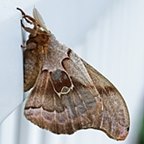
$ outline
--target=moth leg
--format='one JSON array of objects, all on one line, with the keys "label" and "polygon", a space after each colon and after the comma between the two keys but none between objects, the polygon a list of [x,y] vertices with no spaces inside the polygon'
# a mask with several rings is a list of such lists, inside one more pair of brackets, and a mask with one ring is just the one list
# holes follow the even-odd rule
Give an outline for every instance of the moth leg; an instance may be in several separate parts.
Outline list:
[{"label": "moth leg", "polygon": [[19,10],[21,13],[23,17],[26,21],[27,22],[31,24],[34,24],[34,26],[39,26],[39,25],[35,19],[30,16],[25,14],[23,10],[19,8],[16,9]]},{"label": "moth leg", "polygon": [[34,19],[28,15],[24,15],[23,19],[24,18],[28,23],[35,25],[34,26],[33,30],[38,31],[38,29],[40,26],[38,22]]},{"label": "moth leg", "polygon": [[[26,21],[31,24],[32,24],[32,22],[26,18],[25,17],[28,15],[26,15],[22,9],[18,8],[16,9],[19,10],[21,13],[23,17],[24,18],[25,18]],[[30,16],[29,15],[29,17],[30,17]]]},{"label": "moth leg", "polygon": [[31,33],[32,29],[28,27],[24,26],[22,19],[20,20],[22,28],[26,31],[30,33]]},{"label": "moth leg", "polygon": [[24,30],[28,32],[34,36],[36,36],[37,32],[37,28],[38,27],[34,26],[36,28],[31,29],[33,28],[26,27],[23,23],[22,18],[21,20],[21,25]]},{"label": "moth leg", "polygon": [[25,44],[22,44],[21,47],[24,52],[27,48]]},{"label": "moth leg", "polygon": [[[21,25],[24,30],[28,32],[34,36],[37,34],[38,30],[38,25],[34,18],[33,18],[30,16],[25,14],[23,10],[19,8],[16,9],[19,10],[21,13],[22,14]],[[34,25],[34,27],[32,28],[26,27],[23,23],[22,19],[26,19],[24,20],[29,23]]]}]

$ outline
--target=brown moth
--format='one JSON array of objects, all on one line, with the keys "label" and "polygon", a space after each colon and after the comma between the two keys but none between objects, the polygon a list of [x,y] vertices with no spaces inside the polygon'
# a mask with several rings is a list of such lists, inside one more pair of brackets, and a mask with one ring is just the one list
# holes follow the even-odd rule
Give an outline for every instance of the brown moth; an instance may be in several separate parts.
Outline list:
[{"label": "brown moth", "polygon": [[[28,39],[23,47],[24,63],[24,91],[26,92],[31,89],[30,94],[26,103],[24,113],[26,118],[32,122],[40,127],[51,131],[57,134],[71,134],[78,130],[82,129],[86,129],[90,128],[102,130],[110,137],[117,140],[124,140],[128,134],[130,122],[128,110],[126,104],[121,95],[115,87],[103,76],[96,70],[76,54],[69,48],[62,44],[58,42],[52,33],[47,29],[41,16],[38,11],[34,7],[33,12],[33,17],[27,15],[18,7],[22,14],[21,25],[24,30],[29,33]],[[22,20],[24,20],[28,23],[34,27],[27,27],[24,25]]]}]

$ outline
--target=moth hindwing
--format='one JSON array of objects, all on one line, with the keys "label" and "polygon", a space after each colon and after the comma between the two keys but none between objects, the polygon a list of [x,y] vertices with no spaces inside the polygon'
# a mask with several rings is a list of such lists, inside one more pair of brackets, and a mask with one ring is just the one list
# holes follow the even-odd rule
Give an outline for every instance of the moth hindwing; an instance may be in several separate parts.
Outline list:
[{"label": "moth hindwing", "polygon": [[[25,92],[31,89],[30,94],[26,103],[24,113],[26,118],[32,122],[40,127],[51,131],[58,134],[71,134],[78,130],[82,129],[86,129],[90,128],[102,130],[110,137],[117,140],[124,140],[128,134],[130,122],[128,110],[125,102],[121,95],[115,87],[103,76],[91,66],[83,60],[69,48],[68,48],[57,41],[53,34],[47,29],[43,20],[41,16],[38,11],[34,8],[33,14],[34,18],[26,14],[18,7],[22,14],[21,25],[24,30],[29,33],[28,39],[23,47],[24,63],[24,90]],[[24,20],[29,24],[33,26],[32,28],[24,25],[22,20]]]}]

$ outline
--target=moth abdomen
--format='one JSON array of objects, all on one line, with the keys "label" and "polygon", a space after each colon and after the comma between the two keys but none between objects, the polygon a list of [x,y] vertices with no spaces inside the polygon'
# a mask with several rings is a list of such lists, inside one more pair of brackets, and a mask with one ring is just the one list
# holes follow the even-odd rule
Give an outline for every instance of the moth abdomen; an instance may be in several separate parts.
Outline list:
[{"label": "moth abdomen", "polygon": [[37,53],[36,51],[26,50],[24,52],[24,91],[27,91],[33,87],[35,82],[36,82],[37,77],[40,70],[40,63],[38,59]]}]

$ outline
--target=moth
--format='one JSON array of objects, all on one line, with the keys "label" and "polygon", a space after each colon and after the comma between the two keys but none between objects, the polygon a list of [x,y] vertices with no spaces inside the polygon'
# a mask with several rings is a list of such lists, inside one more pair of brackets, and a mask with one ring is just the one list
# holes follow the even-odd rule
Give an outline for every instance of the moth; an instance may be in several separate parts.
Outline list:
[{"label": "moth", "polygon": [[[41,128],[43,128],[57,134],[71,134],[81,129],[86,129],[91,128],[101,130],[103,131],[110,137],[117,140],[124,140],[128,134],[130,124],[129,113],[125,102],[121,95],[111,82],[102,75],[85,61],[81,58],[69,48],[59,42],[51,32],[47,28],[40,14],[35,7],[33,10],[33,17],[25,14],[23,10],[19,8],[16,8],[22,13],[21,25],[24,31],[30,34],[29,35],[27,40],[23,46],[24,66],[24,92],[31,90],[24,109],[24,114],[27,119]],[[23,22],[24,21],[30,26],[26,26]]]}]

